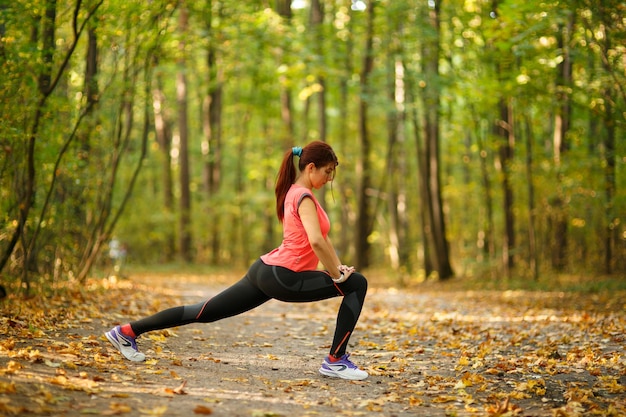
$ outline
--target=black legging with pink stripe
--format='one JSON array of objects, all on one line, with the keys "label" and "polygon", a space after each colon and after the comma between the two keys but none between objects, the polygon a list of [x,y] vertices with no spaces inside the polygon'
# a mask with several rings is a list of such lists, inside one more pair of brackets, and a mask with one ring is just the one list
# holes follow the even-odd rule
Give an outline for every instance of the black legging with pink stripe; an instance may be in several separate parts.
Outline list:
[{"label": "black legging with pink stripe", "polygon": [[137,336],[145,332],[184,325],[198,322],[207,323],[234,316],[249,311],[273,298],[284,302],[309,302],[344,296],[339,309],[334,337],[330,354],[340,358],[346,351],[347,344],[356,324],[362,309],[367,290],[367,281],[362,274],[355,272],[344,282],[340,284],[334,283],[328,274],[323,271],[311,271],[295,272],[283,267],[267,265],[259,259],[250,268],[247,273],[241,280],[209,300],[196,304],[176,307],[165,310],[143,319],[129,323]]}]

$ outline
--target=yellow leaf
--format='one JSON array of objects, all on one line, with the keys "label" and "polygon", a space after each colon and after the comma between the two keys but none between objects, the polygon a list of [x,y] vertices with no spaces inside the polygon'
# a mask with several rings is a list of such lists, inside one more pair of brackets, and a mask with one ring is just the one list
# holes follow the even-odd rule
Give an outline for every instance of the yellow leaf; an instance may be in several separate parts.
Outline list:
[{"label": "yellow leaf", "polygon": [[166,340],[166,336],[162,334],[155,334],[153,333],[148,336],[150,339],[156,342],[165,342]]},{"label": "yellow leaf", "polygon": [[7,382],[1,381],[0,384],[0,394],[3,394],[16,393],[16,389],[15,384],[11,381],[12,382]]},{"label": "yellow leaf", "polygon": [[531,398],[532,396],[526,393],[519,391],[514,391],[509,394],[511,399],[516,399],[518,400]]},{"label": "yellow leaf", "polygon": [[453,388],[456,389],[463,389],[467,387],[472,385],[466,385],[462,379],[458,381]]},{"label": "yellow leaf", "polygon": [[162,416],[166,413],[168,408],[166,404],[162,406],[156,407],[152,409],[141,409],[139,410],[142,415],[151,416]]},{"label": "yellow leaf", "polygon": [[585,411],[584,407],[580,403],[576,402],[572,402],[564,406],[557,409],[553,410],[554,417],[581,417]]},{"label": "yellow leaf", "polygon": [[122,414],[131,413],[132,412],[132,408],[126,404],[120,403],[111,403],[109,406],[109,410],[105,410],[100,414],[105,415],[118,415]]},{"label": "yellow leaf", "polygon": [[18,415],[23,413],[28,410],[21,406],[14,406],[9,403],[11,402],[9,398],[0,398],[0,413],[5,414],[5,413],[11,415]]},{"label": "yellow leaf", "polygon": [[432,400],[433,403],[441,403],[452,402],[457,400],[457,397],[453,396],[443,395],[437,397]]},{"label": "yellow leaf", "polygon": [[421,398],[413,397],[415,396],[410,396],[409,399],[409,405],[415,407],[421,406],[424,402]]},{"label": "yellow leaf", "polygon": [[68,380],[66,376],[60,375],[56,376],[56,377],[49,379],[49,382],[56,385],[64,386],[68,384]]}]

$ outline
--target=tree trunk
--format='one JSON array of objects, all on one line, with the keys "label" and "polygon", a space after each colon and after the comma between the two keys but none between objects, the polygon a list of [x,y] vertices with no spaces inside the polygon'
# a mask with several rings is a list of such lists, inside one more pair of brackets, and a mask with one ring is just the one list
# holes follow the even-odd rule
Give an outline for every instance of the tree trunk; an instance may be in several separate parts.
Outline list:
[{"label": "tree trunk", "polygon": [[506,276],[510,278],[514,264],[514,252],[515,242],[513,193],[510,175],[510,165],[513,160],[514,145],[515,139],[513,128],[513,118],[509,100],[505,98],[500,98],[499,107],[500,116],[495,128],[496,137],[499,138],[499,164],[502,176],[503,207],[504,215],[504,232],[502,248],[502,261]]},{"label": "tree trunk", "polygon": [[536,232],[536,218],[535,195],[533,176],[533,143],[534,139],[533,128],[533,124],[530,117],[527,113],[524,117],[525,124],[526,148],[526,175],[528,198],[527,208],[529,216],[528,221],[528,245],[529,251],[528,260],[530,272],[533,280],[537,281],[539,277],[538,268],[538,260]]},{"label": "tree trunk", "polygon": [[[286,134],[283,141],[285,148],[291,147],[296,137],[293,116],[293,110],[291,89],[288,86],[287,75],[281,74],[280,77],[280,93],[281,117],[286,130]],[[291,0],[276,0],[276,9],[278,14],[284,19],[287,26],[291,25],[292,14],[291,5]],[[286,51],[290,41],[286,39],[280,51],[280,65],[285,65],[286,57],[287,55]]]},{"label": "tree trunk", "polygon": [[615,122],[613,114],[613,96],[612,87],[607,87],[604,92],[605,104],[604,124],[606,131],[603,136],[603,152],[605,203],[605,216],[607,224],[604,242],[605,250],[604,269],[607,274],[613,273],[613,249],[618,239],[618,230],[619,220],[614,211],[614,200],[616,192],[616,159],[615,134]]},{"label": "tree trunk", "polygon": [[369,78],[373,69],[373,63],[374,53],[373,48],[374,26],[374,20],[376,1],[374,0],[369,3],[367,10],[368,15],[363,65],[360,76],[360,82],[361,92],[359,100],[359,131],[360,153],[357,159],[356,171],[358,179],[357,197],[358,201],[356,237],[356,251],[355,264],[357,268],[362,269],[369,266],[369,258],[370,244],[368,240],[372,227],[368,192],[371,187],[370,160],[370,141],[368,129],[368,116],[370,88],[370,82]]},{"label": "tree trunk", "polygon": [[494,222],[493,205],[493,198],[492,185],[488,167],[489,166],[488,159],[489,154],[487,146],[485,142],[485,132],[480,123],[478,116],[474,114],[475,124],[478,132],[477,139],[479,154],[480,176],[483,189],[481,194],[484,199],[483,203],[485,208],[485,221],[479,227],[477,238],[477,246],[481,249],[488,263],[494,258],[495,254]]},{"label": "tree trunk", "polygon": [[[221,179],[222,137],[222,121],[223,73],[219,62],[216,30],[212,27],[214,19],[213,20],[212,0],[207,0],[206,26],[209,38],[209,43],[207,53],[207,80],[208,90],[204,100],[203,113],[203,129],[204,137],[202,145],[202,152],[204,159],[204,185],[205,193],[210,201],[220,189]],[[214,219],[211,223],[210,241],[211,247],[211,259],[213,264],[217,264],[219,260],[221,234],[220,219],[221,215],[214,205],[210,205],[207,215]]]},{"label": "tree trunk", "polygon": [[[619,240],[619,219],[614,210],[615,198],[617,185],[616,176],[616,163],[617,159],[616,148],[616,123],[614,112],[614,105],[616,98],[612,86],[607,86],[603,91],[604,101],[605,105],[604,112],[604,125],[606,130],[603,135],[603,155],[602,155],[604,171],[605,217],[606,225],[604,243],[604,267],[605,273],[610,274],[613,272],[613,260],[614,248]],[[613,48],[612,43],[612,34],[606,29],[608,25],[604,24],[602,26],[604,32],[600,44],[604,55],[608,55]],[[603,68],[609,74],[613,71],[607,60],[603,60]],[[603,22],[607,17],[604,7],[600,7],[599,15]]]},{"label": "tree trunk", "polygon": [[440,22],[440,12],[441,2],[437,1],[432,6],[428,4],[428,16],[427,20],[431,34],[422,40],[422,56],[425,85],[422,97],[424,114],[425,166],[427,197],[426,203],[428,224],[431,240],[431,253],[433,266],[438,275],[439,279],[444,280],[451,278],[453,273],[449,260],[449,245],[447,239],[441,192],[439,142],[439,132],[440,90],[439,86]]},{"label": "tree trunk", "polygon": [[[312,37],[315,53],[319,61],[315,63],[316,82],[319,86],[319,90],[315,95],[317,107],[317,139],[326,143],[327,137],[326,97],[326,81],[321,69],[323,66],[323,62],[325,53],[324,48],[323,24],[324,14],[323,6],[320,0],[311,0],[310,15],[310,22]],[[319,198],[321,206],[326,207],[326,202],[325,193],[322,193]]]},{"label": "tree trunk", "polygon": [[[311,23],[314,33],[314,42],[316,54],[322,62],[318,63],[318,66],[323,65],[324,50],[323,47],[324,43],[323,30],[323,25],[324,13],[323,6],[320,0],[311,0]],[[316,95],[317,99],[317,121],[318,137],[320,141],[326,142],[327,136],[326,98],[326,92],[325,77],[321,73],[321,71],[317,71],[317,82],[320,87],[319,91]]]},{"label": "tree trunk", "polygon": [[566,25],[559,25],[558,36],[557,40],[559,49],[563,55],[563,60],[558,64],[556,77],[557,103],[554,124],[553,144],[554,160],[556,170],[557,194],[554,198],[553,210],[554,214],[551,218],[554,234],[553,238],[552,257],[553,268],[559,271],[563,271],[567,263],[568,231],[568,218],[563,187],[562,161],[569,148],[567,137],[570,127],[571,110],[569,89],[572,84],[572,63],[569,51],[569,44],[574,26],[574,14],[571,13]]},{"label": "tree trunk", "polygon": [[[427,278],[433,273],[435,267],[432,261],[431,250],[432,241],[431,232],[431,224],[430,220],[432,217],[429,213],[430,206],[429,201],[430,200],[427,183],[427,167],[425,151],[423,143],[423,134],[424,130],[419,122],[420,119],[415,105],[412,111],[411,116],[416,146],[416,156],[418,172],[418,190],[420,198],[420,220],[422,236],[422,259],[424,263],[424,274]],[[410,94],[414,87],[411,82],[408,86],[407,90]],[[416,100],[411,96],[410,103]]]},{"label": "tree trunk", "polygon": [[[339,87],[339,96],[338,139],[340,148],[346,150],[351,149],[352,144],[347,142],[349,136],[349,122],[351,113],[349,109],[349,89],[348,85],[353,71],[352,64],[354,44],[352,28],[353,18],[348,18],[346,24],[346,31],[345,50],[341,56],[343,60],[343,66],[340,73],[338,81]],[[355,242],[355,235],[349,232],[355,229],[353,219],[355,217],[352,211],[350,201],[354,197],[348,185],[340,187],[341,197],[341,216],[342,232],[339,237],[339,245],[343,251],[341,259],[345,262],[356,259],[355,252],[356,247]],[[349,8],[348,13],[354,13]],[[354,158],[350,158],[350,162],[354,161]]]},{"label": "tree trunk", "polygon": [[179,149],[179,160],[180,176],[179,180],[180,190],[180,199],[179,204],[180,208],[179,231],[179,253],[182,259],[187,262],[191,262],[193,258],[192,249],[190,174],[188,143],[189,139],[188,130],[188,104],[187,81],[186,73],[187,69],[186,54],[185,49],[188,30],[188,9],[184,2],[180,5],[179,30],[181,37],[178,47],[180,56],[178,62],[178,70],[176,83],[177,91],[178,117],[180,142]]},{"label": "tree trunk", "polygon": [[[56,10],[56,0],[48,0],[45,4],[45,12],[43,20],[42,41],[43,46],[41,70],[38,77],[38,86],[41,96],[37,105],[33,122],[26,145],[25,168],[23,184],[18,191],[19,199],[19,215],[17,225],[10,240],[7,248],[0,262],[0,273],[6,265],[19,241],[22,245],[23,254],[22,261],[22,281],[25,286],[25,290],[28,294],[30,287],[28,269],[30,258],[26,236],[26,226],[30,211],[33,205],[35,194],[36,171],[35,164],[35,147],[41,121],[44,116],[44,106],[53,89],[52,82],[52,69],[55,46]],[[39,39],[33,39],[35,43]]]},{"label": "tree trunk", "polygon": [[400,132],[403,132],[403,128],[400,123],[401,118],[403,101],[398,100],[400,94],[404,94],[402,86],[402,80],[399,76],[394,57],[396,53],[389,51],[387,66],[389,80],[388,85],[388,92],[390,103],[393,103],[393,108],[388,112],[387,119],[388,132],[387,147],[387,153],[385,167],[386,173],[383,178],[383,185],[379,188],[386,191],[389,216],[388,234],[389,236],[389,245],[388,249],[390,264],[395,271],[399,270],[401,264],[400,257],[400,249],[401,245],[400,240],[400,228],[398,194],[398,188],[397,181],[403,177],[403,173],[399,172],[400,164],[398,159],[401,154],[397,151]]},{"label": "tree trunk", "polygon": [[[161,75],[157,74],[154,87],[152,93],[155,134],[160,153],[161,165],[161,175],[163,194],[163,205],[167,220],[173,217],[174,210],[174,200],[172,166],[171,151],[172,133],[171,122],[167,116],[165,96],[163,92],[163,83]],[[175,237],[175,225],[170,222],[166,222],[165,242],[164,261],[168,262],[172,260],[176,252]]]},{"label": "tree trunk", "polygon": [[408,233],[408,221],[406,213],[406,199],[405,178],[408,176],[404,149],[405,145],[405,124],[406,118],[405,99],[405,75],[403,58],[396,58],[402,56],[402,48],[396,37],[402,32],[402,26],[399,22],[390,35],[388,41],[390,45],[388,53],[387,68],[389,80],[388,85],[389,100],[393,106],[388,115],[388,151],[384,181],[388,187],[380,187],[387,190],[387,199],[389,215],[389,253],[390,263],[393,269],[398,272],[398,281],[402,286],[404,279],[403,275],[410,270],[409,259],[409,246],[406,238]]}]

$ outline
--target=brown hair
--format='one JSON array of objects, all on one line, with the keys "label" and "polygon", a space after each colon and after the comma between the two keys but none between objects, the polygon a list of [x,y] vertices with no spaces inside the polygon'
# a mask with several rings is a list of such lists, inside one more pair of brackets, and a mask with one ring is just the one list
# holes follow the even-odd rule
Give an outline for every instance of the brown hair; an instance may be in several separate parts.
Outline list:
[{"label": "brown hair", "polygon": [[293,158],[299,153],[299,159],[298,166],[300,173],[304,170],[308,164],[313,163],[318,169],[331,163],[338,165],[338,159],[332,148],[327,143],[320,141],[315,141],[310,143],[303,148],[293,148],[285,152],[278,174],[275,190],[276,200],[276,207],[278,219],[282,222],[284,217],[284,204],[287,192],[296,179],[296,173]]}]

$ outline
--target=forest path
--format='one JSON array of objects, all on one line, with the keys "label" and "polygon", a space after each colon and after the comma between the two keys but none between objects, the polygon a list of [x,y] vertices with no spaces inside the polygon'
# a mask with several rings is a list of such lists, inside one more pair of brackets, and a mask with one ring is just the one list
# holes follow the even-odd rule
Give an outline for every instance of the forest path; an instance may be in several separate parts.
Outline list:
[{"label": "forest path", "polygon": [[196,324],[142,335],[137,343],[148,359],[145,363],[129,363],[113,350],[102,334],[113,325],[182,303],[194,303],[215,295],[237,277],[217,276],[180,276],[137,275],[125,280],[94,282],[92,289],[70,299],[60,296],[30,304],[24,301],[17,312],[4,301],[0,345],[0,416],[13,414],[68,416],[100,415],[175,416],[209,415],[250,417],[343,415],[348,416],[417,416],[514,415],[529,416],[626,415],[626,379],[624,294],[585,294],[569,293],[473,291],[447,289],[435,284],[407,290],[372,286],[349,349],[353,361],[371,374],[368,380],[353,382],[323,377],[317,371],[331,341],[339,299],[294,305],[273,300],[248,313],[211,324]]}]

